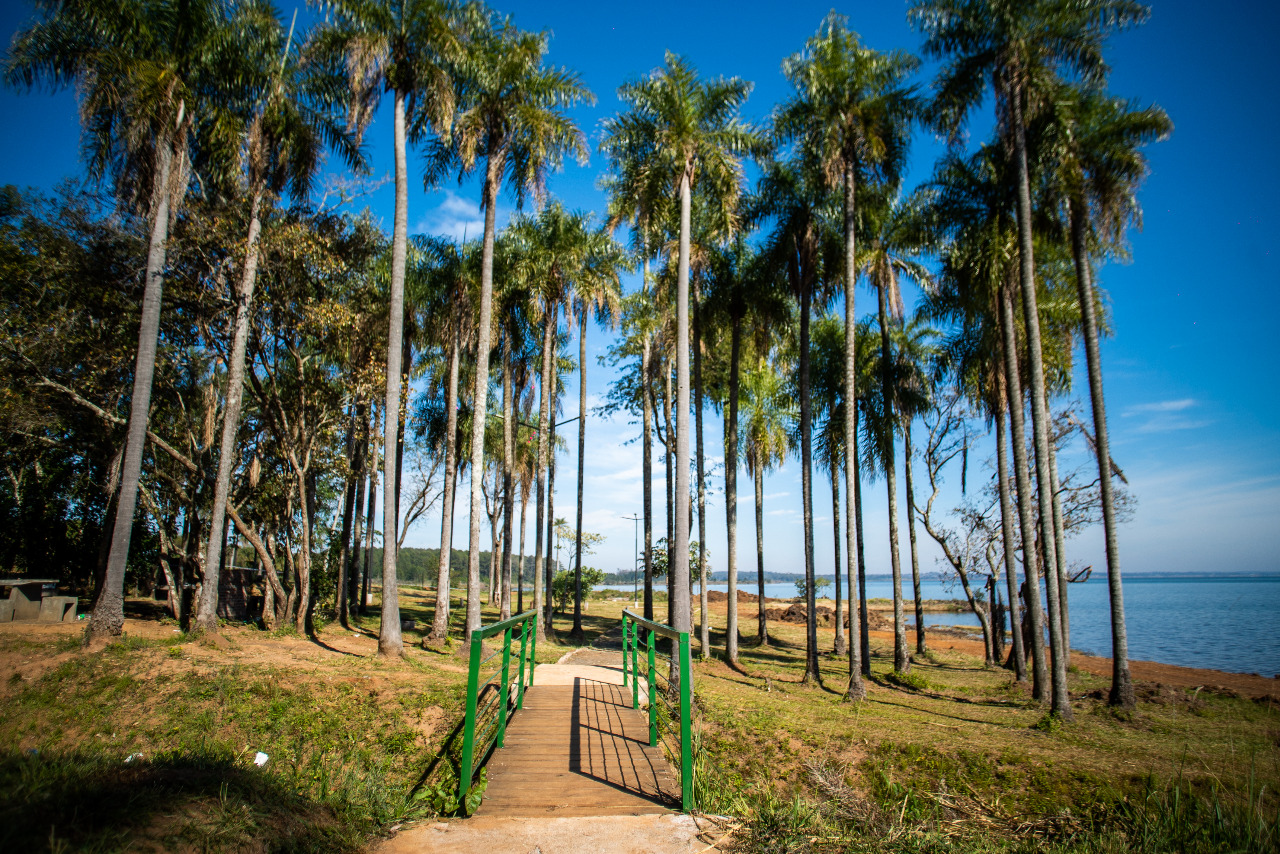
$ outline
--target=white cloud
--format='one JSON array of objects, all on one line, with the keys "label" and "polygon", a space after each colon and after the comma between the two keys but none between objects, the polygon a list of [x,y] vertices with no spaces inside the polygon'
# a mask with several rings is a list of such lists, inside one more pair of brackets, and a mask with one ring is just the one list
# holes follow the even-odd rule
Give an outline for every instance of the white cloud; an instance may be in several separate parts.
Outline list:
[{"label": "white cloud", "polygon": [[1159,413],[1180,412],[1195,406],[1197,401],[1190,398],[1162,401],[1131,406],[1126,408],[1123,413],[1123,417],[1130,417],[1137,414],[1148,413]]},{"label": "white cloud", "polygon": [[1214,421],[1201,417],[1191,417],[1190,411],[1199,405],[1197,400],[1189,398],[1183,398],[1135,405],[1125,408],[1122,412],[1122,418],[1131,418],[1142,415],[1146,419],[1132,428],[1134,432],[1143,434],[1158,433],[1196,429],[1210,425]]},{"label": "white cloud", "polygon": [[475,239],[483,235],[483,218],[477,202],[465,198],[450,190],[444,190],[444,197],[434,209],[426,213],[413,229],[414,233],[448,237],[459,242],[465,238]]}]

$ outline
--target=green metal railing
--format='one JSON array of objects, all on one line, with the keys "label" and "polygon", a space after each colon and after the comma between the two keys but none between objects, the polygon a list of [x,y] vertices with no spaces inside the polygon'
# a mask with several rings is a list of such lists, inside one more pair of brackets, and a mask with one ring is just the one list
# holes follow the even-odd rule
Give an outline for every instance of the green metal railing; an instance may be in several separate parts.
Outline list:
[{"label": "green metal railing", "polygon": [[[459,772],[459,800],[466,797],[479,763],[483,761],[491,747],[500,748],[503,744],[510,707],[512,635],[514,630],[519,630],[518,675],[516,687],[515,709],[523,708],[527,662],[528,685],[533,686],[533,673],[536,662],[536,610],[529,610],[497,623],[473,630],[471,634],[463,749]],[[501,646],[483,660],[483,641],[501,634]],[[500,656],[502,661],[484,681],[480,681],[481,669]],[[483,721],[481,734],[477,736],[477,723]],[[484,702],[479,702],[482,694],[486,695]]]},{"label": "green metal railing", "polygon": [[[631,685],[633,708],[640,709],[641,650],[644,650],[647,682],[646,697],[649,722],[649,743],[656,746],[660,740],[671,757],[679,756],[681,773],[682,810],[688,812],[694,809],[693,784],[693,749],[691,720],[692,698],[690,641],[688,632],[679,632],[667,625],[647,620],[627,609],[622,616],[623,648],[623,685]],[[672,686],[668,673],[659,672],[658,661],[672,662],[672,655],[658,651],[658,637],[670,638],[676,656],[678,685]],[[673,744],[670,738],[671,724],[678,720],[679,744]],[[673,703],[673,694],[679,696]]]}]

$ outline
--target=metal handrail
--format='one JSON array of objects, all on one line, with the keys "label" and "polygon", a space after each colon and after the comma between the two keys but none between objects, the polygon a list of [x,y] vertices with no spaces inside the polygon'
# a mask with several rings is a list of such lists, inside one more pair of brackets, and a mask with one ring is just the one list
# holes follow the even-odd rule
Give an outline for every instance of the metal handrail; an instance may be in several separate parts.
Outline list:
[{"label": "metal handrail", "polygon": [[[646,619],[625,608],[622,615],[623,649],[623,685],[631,684],[633,708],[640,709],[639,684],[640,680],[639,659],[641,644],[646,648],[647,667],[646,672],[650,746],[658,743],[656,648],[656,637],[661,636],[676,640],[678,652],[681,785],[682,789],[682,810],[688,812],[694,809],[691,710],[692,705],[691,662],[689,633],[677,631],[670,626]],[[643,641],[639,635],[642,629],[648,633]]]},{"label": "metal handrail", "polygon": [[[494,731],[494,747],[499,748],[503,746],[510,703],[512,630],[518,627],[520,632],[519,665],[515,709],[523,709],[526,667],[528,662],[528,686],[532,687],[536,658],[536,632],[533,625],[538,613],[534,610],[529,610],[503,621],[474,629],[471,633],[463,748],[459,774],[459,801],[463,800],[471,788],[477,756],[482,760],[488,750],[489,731],[484,733],[484,742],[477,751],[476,728],[478,695],[481,685],[479,678],[481,666],[501,654],[502,660],[496,725],[486,728]],[[482,641],[499,634],[503,635],[501,648],[482,661]],[[496,673],[482,684],[489,685],[498,674]]]}]

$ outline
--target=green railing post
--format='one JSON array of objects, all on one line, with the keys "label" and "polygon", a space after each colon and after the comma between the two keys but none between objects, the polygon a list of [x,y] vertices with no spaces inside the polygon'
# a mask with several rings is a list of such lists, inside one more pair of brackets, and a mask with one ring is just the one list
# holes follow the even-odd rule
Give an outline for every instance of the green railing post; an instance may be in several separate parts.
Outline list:
[{"label": "green railing post", "polygon": [[473,634],[471,642],[465,717],[463,751],[459,777],[460,797],[464,796],[471,786],[473,754],[474,750],[477,704],[478,678],[482,643],[481,639]]},{"label": "green railing post", "polygon": [[529,686],[532,687],[534,683],[534,676],[537,664],[536,657],[536,647],[538,623],[536,622],[540,619],[540,615],[535,612],[532,618],[530,627],[531,631],[531,640],[529,682]]},{"label": "green railing post", "polygon": [[625,688],[628,684],[628,663],[627,659],[628,645],[628,620],[625,610],[622,616],[622,660],[623,666],[622,671],[623,685]]},{"label": "green railing post", "polygon": [[499,697],[496,745],[500,748],[504,745],[506,722],[508,715],[511,634],[510,626],[503,631],[502,642],[502,660],[501,681],[499,687]]},{"label": "green railing post", "polygon": [[681,632],[679,636],[680,708],[681,765],[683,810],[687,812],[693,809],[693,767],[691,723],[692,690],[691,679],[691,663],[689,633]]},{"label": "green railing post", "polygon": [[519,679],[517,693],[517,709],[522,709],[525,686],[524,682],[525,676],[525,663],[529,633],[529,623],[526,621],[522,623],[521,632],[520,663],[519,670]]},{"label": "green railing post", "polygon": [[655,664],[656,656],[655,646],[656,642],[656,634],[651,628],[648,632],[648,694],[649,716],[649,737],[651,746],[658,744],[657,721],[657,706],[655,698],[656,668]]},{"label": "green railing post", "polygon": [[633,622],[633,632],[631,652],[632,671],[634,676],[632,685],[633,691],[633,709],[639,709],[639,680],[638,665],[639,633],[640,629],[639,624]]}]

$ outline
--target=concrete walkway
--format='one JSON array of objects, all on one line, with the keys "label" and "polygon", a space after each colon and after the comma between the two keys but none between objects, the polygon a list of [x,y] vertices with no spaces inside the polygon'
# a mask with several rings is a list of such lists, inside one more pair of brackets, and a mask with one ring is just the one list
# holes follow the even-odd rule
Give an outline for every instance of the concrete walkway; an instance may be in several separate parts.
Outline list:
[{"label": "concrete walkway", "polygon": [[376,848],[377,854],[554,854],[697,854],[709,847],[698,838],[699,829],[692,816],[669,813],[657,815],[589,817],[521,818],[476,816],[470,819],[441,822],[405,829]]}]

